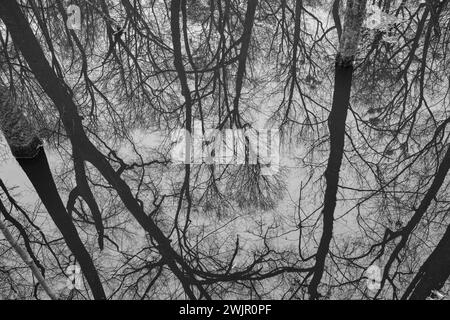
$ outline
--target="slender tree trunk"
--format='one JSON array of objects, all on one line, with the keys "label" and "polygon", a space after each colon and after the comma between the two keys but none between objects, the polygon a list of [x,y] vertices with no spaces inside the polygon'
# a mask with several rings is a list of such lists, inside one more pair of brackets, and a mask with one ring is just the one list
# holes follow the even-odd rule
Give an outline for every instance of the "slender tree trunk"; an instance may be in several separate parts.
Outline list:
[{"label": "slender tree trunk", "polygon": [[59,300],[56,294],[53,290],[48,284],[46,280],[42,275],[39,269],[30,256],[26,251],[21,248],[12,235],[9,231],[6,225],[0,220],[0,229],[8,242],[13,248],[20,257],[29,267],[39,283],[47,294],[52,300]]},{"label": "slender tree trunk", "polygon": [[52,219],[62,234],[69,248],[77,259],[90,286],[95,299],[106,299],[105,294],[97,271],[89,254],[81,240],[75,227],[58,193],[41,141],[34,132],[33,128],[11,97],[8,90],[4,87],[0,87],[0,126],[5,136],[13,155],[30,180]]},{"label": "slender tree trunk", "polygon": [[330,153],[327,166],[325,173],[326,185],[324,200],[324,206],[322,211],[323,219],[323,228],[322,235],[316,255],[316,261],[312,279],[307,290],[311,299],[316,299],[320,297],[318,290],[324,271],[325,263],[333,233],[334,213],[336,205],[336,197],[338,189],[339,176],[343,155],[345,140],[345,129],[347,113],[349,105],[353,72],[353,61],[357,50],[360,32],[364,17],[366,5],[366,0],[361,1],[357,0],[347,0],[347,6],[343,32],[341,37],[339,53],[336,58],[335,67],[335,76],[334,91],[332,107],[328,120],[328,124],[330,136]]},{"label": "slender tree trunk", "polygon": [[239,109],[239,105],[245,72],[246,72],[246,62],[248,58],[249,50],[254,22],[256,9],[258,2],[257,0],[248,0],[243,32],[241,39],[241,51],[240,49],[238,68],[236,78],[236,90],[235,97],[233,103],[233,118],[234,124],[240,128],[242,125],[240,118]]},{"label": "slender tree trunk", "polygon": [[339,10],[340,12],[340,0],[334,0],[332,11],[333,19],[335,24],[336,30],[337,28],[338,39],[341,39],[342,31],[342,27],[340,19]]}]

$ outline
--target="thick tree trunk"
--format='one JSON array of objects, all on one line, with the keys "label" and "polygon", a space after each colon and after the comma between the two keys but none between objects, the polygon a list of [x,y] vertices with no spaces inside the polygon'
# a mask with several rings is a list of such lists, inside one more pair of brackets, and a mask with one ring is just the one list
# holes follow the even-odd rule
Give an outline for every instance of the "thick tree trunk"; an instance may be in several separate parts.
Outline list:
[{"label": "thick tree trunk", "polygon": [[[450,169],[450,149],[449,147],[435,175],[432,183],[422,200],[420,204],[407,224],[401,231],[401,238],[387,261],[385,266],[381,283],[381,287],[382,289],[389,276],[390,269],[409,240],[414,230],[426,213],[432,202],[436,197],[440,189],[444,183]],[[407,291],[412,288],[411,285]]]},{"label": "thick tree trunk", "polygon": [[402,299],[417,300],[423,300],[430,296],[433,290],[440,290],[444,285],[450,275],[450,227],[448,227],[443,237],[435,249],[422,266],[413,280],[403,295]]},{"label": "thick tree trunk", "polygon": [[[58,78],[50,66],[26,18],[15,0],[0,0],[0,17],[5,24],[15,43],[25,58],[30,68],[45,92],[53,102],[58,110],[62,121],[72,143],[72,148],[77,148],[84,161],[91,162],[117,192],[126,207],[148,234],[156,240],[159,252],[175,275],[185,287],[190,284],[194,284],[204,296],[208,297],[201,285],[195,278],[190,267],[178,253],[172,248],[170,241],[156,224],[145,212],[139,203],[134,197],[128,185],[113,168],[108,161],[89,140],[85,133],[75,105],[70,94],[69,89],[62,79]],[[177,264],[181,266],[181,271]]]},{"label": "thick tree trunk", "polygon": [[58,228],[61,232],[68,246],[75,256],[91,289],[95,299],[106,299],[105,293],[98,274],[91,257],[81,240],[75,227],[59,195],[50,170],[46,155],[42,147],[37,156],[32,159],[17,159],[20,165],[25,172],[32,183],[44,205]]},{"label": "thick tree trunk", "polygon": [[348,0],[347,4],[344,28],[341,39],[339,52],[336,58],[334,91],[332,107],[328,120],[328,124],[330,136],[330,153],[325,173],[326,183],[326,187],[324,199],[324,206],[322,211],[323,219],[323,230],[317,253],[313,276],[308,288],[310,299],[316,299],[320,297],[318,288],[324,272],[325,263],[333,233],[334,213],[336,205],[336,197],[338,189],[339,176],[343,155],[345,140],[345,129],[347,113],[349,105],[353,72],[353,61],[357,48],[361,29],[364,17],[366,5],[366,1],[352,0]]},{"label": "thick tree trunk", "polygon": [[[438,290],[442,288],[445,282],[450,277],[450,226],[449,226],[440,242],[419,270],[415,277],[403,295],[402,299],[421,300],[425,299],[431,295],[432,290]],[[425,196],[422,200],[420,205],[406,227],[400,243],[396,248],[389,261],[389,269],[393,260],[404,246],[415,228],[425,214],[431,203],[444,183],[450,169],[450,147],[449,147],[441,163],[433,181]],[[384,278],[388,275],[385,270]]]},{"label": "thick tree trunk", "polygon": [[81,240],[73,223],[60,197],[55,184],[53,178],[41,140],[37,136],[25,116],[12,99],[7,89],[0,86],[0,126],[10,147],[13,155],[30,180],[51,217],[63,236],[69,248],[75,256],[91,288],[93,294],[96,299],[106,299],[105,294],[97,271],[90,256]]}]

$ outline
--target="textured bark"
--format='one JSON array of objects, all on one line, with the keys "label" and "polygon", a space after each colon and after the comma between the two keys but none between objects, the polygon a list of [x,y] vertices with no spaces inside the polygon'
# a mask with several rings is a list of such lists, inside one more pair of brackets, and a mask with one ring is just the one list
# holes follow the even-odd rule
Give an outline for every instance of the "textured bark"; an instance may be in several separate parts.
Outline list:
[{"label": "textured bark", "polygon": [[323,208],[322,212],[323,218],[323,226],[322,235],[316,255],[316,261],[312,279],[308,287],[308,292],[311,299],[317,299],[321,296],[318,291],[318,287],[321,281],[324,271],[325,263],[333,233],[334,213],[336,205],[336,197],[338,189],[339,175],[342,161],[345,142],[345,127],[350,98],[353,72],[353,61],[357,48],[361,29],[364,17],[366,5],[366,1],[349,0],[347,4],[346,14],[344,28],[340,45],[340,51],[337,56],[335,66],[335,76],[334,91],[332,107],[328,120],[328,124],[330,136],[330,153],[325,173],[326,185]]},{"label": "textured bark", "polygon": [[6,225],[0,220],[0,229],[8,242],[20,257],[29,267],[39,283],[47,294],[52,300],[59,300],[56,294],[51,288],[48,284],[46,280],[42,275],[39,269],[35,263],[27,252],[21,248],[9,231]]},{"label": "textured bark", "polygon": [[[12,152],[21,167],[24,171],[34,187],[41,200],[55,224],[63,236],[66,243],[78,261],[95,298],[98,299],[106,299],[105,294],[97,271],[90,256],[80,238],[71,218],[67,212],[60,197],[53,179],[44,149],[41,144],[35,145],[29,141],[40,141],[29,122],[18,106],[13,100],[5,87],[0,87],[0,110],[4,112],[0,116],[1,128],[5,135]],[[20,150],[19,157],[17,155],[17,150]],[[13,128],[16,124],[19,128]],[[24,142],[24,146],[19,144]],[[26,157],[22,156],[26,153]]]},{"label": "textured bark", "polygon": [[11,101],[11,97],[8,93],[8,89],[4,87],[0,87],[0,127],[12,152],[13,156],[17,158],[33,158],[37,153],[40,146],[42,146],[42,141],[37,136],[35,132],[23,113],[16,104]]},{"label": "textured bark", "polygon": [[362,25],[365,17],[366,7],[367,0],[348,0],[347,3],[345,15],[344,27],[342,32],[342,36],[340,40],[340,45],[339,52],[343,60],[346,61],[352,60],[356,54],[358,46]]}]

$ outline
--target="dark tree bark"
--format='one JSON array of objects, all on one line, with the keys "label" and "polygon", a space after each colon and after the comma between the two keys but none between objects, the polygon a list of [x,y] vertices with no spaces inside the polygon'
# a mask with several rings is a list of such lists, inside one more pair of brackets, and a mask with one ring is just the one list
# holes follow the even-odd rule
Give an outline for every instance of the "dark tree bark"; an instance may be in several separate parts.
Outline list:
[{"label": "dark tree bark", "polygon": [[233,121],[238,127],[242,127],[242,124],[240,120],[239,107],[239,102],[241,95],[244,77],[246,69],[246,62],[248,58],[249,50],[254,22],[256,8],[258,4],[258,0],[248,0],[246,15],[245,17],[243,33],[241,39],[241,48],[239,56],[238,68],[236,78],[236,90],[235,97],[233,103]]},{"label": "dark tree bark", "polygon": [[336,197],[338,189],[339,176],[343,155],[345,140],[345,133],[346,119],[349,105],[351,90],[353,71],[353,61],[358,46],[359,36],[365,13],[366,1],[348,0],[347,4],[345,21],[343,33],[341,39],[339,52],[336,58],[335,67],[335,76],[334,91],[332,107],[328,120],[328,124],[330,136],[330,153],[325,173],[326,187],[324,199],[324,206],[322,211],[323,219],[323,228],[322,235],[316,255],[316,261],[312,279],[308,287],[308,292],[311,299],[317,299],[321,296],[318,291],[318,287],[322,278],[325,266],[325,263],[333,233],[334,213],[336,205]]},{"label": "dark tree bark", "polygon": [[[112,167],[108,161],[89,140],[84,131],[76,106],[73,102],[70,89],[63,80],[58,78],[50,66],[26,18],[15,0],[1,0],[0,5],[0,17],[4,22],[16,45],[21,51],[34,75],[45,92],[53,102],[58,110],[65,129],[70,139],[73,148],[77,148],[83,160],[92,163],[95,167],[117,192],[125,206],[149,235],[154,238],[158,245],[158,250],[166,263],[185,288],[192,284],[196,285],[203,295],[208,297],[206,292],[195,278],[193,271],[180,255],[171,247],[170,241],[156,224],[146,213],[144,209],[133,195],[128,185]],[[188,292],[190,299],[196,297]]]},{"label": "dark tree bark", "polygon": [[96,228],[98,235],[98,241],[99,247],[102,251],[104,247],[104,228],[101,213],[97,203],[87,181],[85,170],[85,164],[82,158],[78,153],[78,149],[73,149],[73,155],[74,165],[76,180],[77,185],[76,190],[77,195],[81,196],[88,206],[94,220],[94,224]]},{"label": "dark tree bark", "polygon": [[448,227],[443,237],[435,249],[422,266],[405,292],[402,299],[417,300],[423,300],[431,295],[433,290],[440,290],[444,285],[450,275],[450,227]]},{"label": "dark tree bark", "polygon": [[[435,249],[425,262],[421,267],[415,277],[406,290],[402,299],[421,300],[425,299],[430,296],[432,290],[438,290],[442,288],[445,282],[450,277],[450,227],[448,227],[443,237]],[[436,197],[439,190],[442,186],[450,169],[450,146],[446,153],[431,185],[413,216],[403,231],[402,238],[391,256],[386,268],[390,267],[393,261],[398,255],[400,251],[404,246],[409,237],[428,209],[431,203]],[[383,281],[387,276],[387,270],[385,270]]]},{"label": "dark tree bark", "polygon": [[67,212],[56,188],[42,143],[35,133],[32,126],[12,99],[7,89],[0,86],[0,125],[13,155],[33,185],[38,195],[55,224],[63,236],[69,248],[76,258],[91,289],[95,299],[105,299],[106,297],[97,271],[89,254],[81,240],[69,214]]},{"label": "dark tree bark", "polygon": [[342,31],[342,27],[340,19],[339,11],[340,7],[340,0],[334,0],[332,11],[333,18],[338,35],[338,38],[341,39]]},{"label": "dark tree bark", "polygon": [[407,224],[400,232],[401,238],[389,258],[385,266],[381,286],[382,289],[389,276],[390,269],[398,257],[401,251],[406,245],[408,240],[419,223],[426,213],[434,198],[435,199],[439,191],[443,184],[450,169],[450,147],[446,153],[436,173],[432,183],[422,200],[420,204]]}]

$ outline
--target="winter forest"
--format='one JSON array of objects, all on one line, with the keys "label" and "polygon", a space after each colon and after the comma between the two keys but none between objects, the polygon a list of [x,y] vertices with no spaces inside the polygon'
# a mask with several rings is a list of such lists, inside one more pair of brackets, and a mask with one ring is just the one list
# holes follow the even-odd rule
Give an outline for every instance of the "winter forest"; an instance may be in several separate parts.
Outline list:
[{"label": "winter forest", "polygon": [[0,300],[210,300],[405,300],[443,300],[450,291],[450,0],[0,0]]}]

